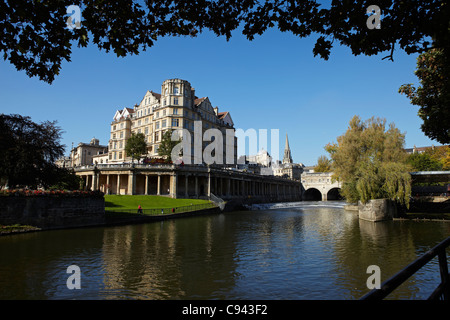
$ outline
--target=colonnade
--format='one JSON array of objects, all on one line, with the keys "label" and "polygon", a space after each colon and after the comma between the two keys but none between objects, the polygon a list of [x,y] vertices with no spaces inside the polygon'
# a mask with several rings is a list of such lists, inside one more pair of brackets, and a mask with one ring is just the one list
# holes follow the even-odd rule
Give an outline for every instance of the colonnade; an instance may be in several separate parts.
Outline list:
[{"label": "colonnade", "polygon": [[224,199],[248,197],[260,197],[268,199],[301,199],[302,186],[300,182],[273,176],[264,176],[236,171],[230,172],[226,170],[215,170],[207,168],[192,170],[180,168],[176,170],[154,170],[147,168],[116,170],[95,169],[91,170],[80,170],[75,173],[83,178],[85,190],[100,190],[106,194],[139,195],[164,195],[176,198],[193,198],[210,197],[211,193]]}]

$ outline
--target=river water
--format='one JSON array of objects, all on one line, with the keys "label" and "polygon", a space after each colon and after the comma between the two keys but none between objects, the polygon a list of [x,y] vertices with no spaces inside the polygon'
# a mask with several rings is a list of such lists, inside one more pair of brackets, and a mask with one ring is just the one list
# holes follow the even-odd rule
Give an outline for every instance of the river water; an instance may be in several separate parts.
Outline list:
[{"label": "river water", "polygon": [[[450,222],[392,221],[374,223],[360,220],[351,212],[343,210],[344,202],[324,202],[303,202],[297,207],[282,209],[232,212],[134,225],[46,231],[0,237],[0,299],[197,299],[332,300],[355,300],[368,292],[367,280],[371,275],[366,269],[372,265],[379,266],[383,282],[421,255],[450,235]],[[393,294],[391,299],[426,299],[439,282],[439,267],[436,259],[421,270]],[[66,270],[71,264],[79,267],[80,289],[68,289],[67,280],[73,275]]]}]

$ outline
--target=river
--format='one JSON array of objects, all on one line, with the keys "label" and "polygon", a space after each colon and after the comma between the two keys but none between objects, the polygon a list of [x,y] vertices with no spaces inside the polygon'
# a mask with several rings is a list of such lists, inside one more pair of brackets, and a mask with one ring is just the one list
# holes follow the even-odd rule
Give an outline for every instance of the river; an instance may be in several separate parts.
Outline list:
[{"label": "river", "polygon": [[[359,220],[352,212],[343,210],[344,202],[331,201],[327,202],[304,202],[295,207],[266,210],[240,211],[176,219],[136,225],[57,230],[11,235],[0,237],[0,299],[92,299],[96,300],[119,299],[183,299],[350,300],[358,299],[367,292],[368,266],[375,265],[381,269],[381,281],[386,280],[405,266],[450,235],[450,222],[397,221],[373,222]],[[440,281],[439,268],[436,258],[391,295],[391,299],[426,299]],[[72,265],[79,266],[80,289],[69,290],[67,282],[72,273],[67,273],[67,268]]]}]

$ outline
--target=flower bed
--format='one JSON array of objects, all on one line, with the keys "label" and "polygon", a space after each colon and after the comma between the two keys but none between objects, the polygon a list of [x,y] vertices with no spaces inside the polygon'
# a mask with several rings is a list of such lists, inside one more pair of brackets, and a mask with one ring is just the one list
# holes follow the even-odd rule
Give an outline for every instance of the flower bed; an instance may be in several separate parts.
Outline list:
[{"label": "flower bed", "polygon": [[76,190],[72,191],[64,190],[40,190],[18,189],[8,189],[4,190],[0,190],[0,196],[14,196],[37,197],[49,196],[66,197],[103,197],[105,193],[98,191],[82,191]]}]

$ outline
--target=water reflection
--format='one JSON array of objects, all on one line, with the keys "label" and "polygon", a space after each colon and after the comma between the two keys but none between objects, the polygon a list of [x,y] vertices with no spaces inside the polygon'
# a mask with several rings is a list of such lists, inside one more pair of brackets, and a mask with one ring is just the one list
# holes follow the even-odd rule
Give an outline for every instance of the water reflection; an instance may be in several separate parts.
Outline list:
[{"label": "water reflection", "polygon": [[[0,237],[0,299],[357,299],[367,292],[366,281],[369,276],[366,272],[368,265],[379,265],[383,282],[450,234],[450,222],[391,221],[374,223],[357,219],[352,212],[344,211],[342,202],[315,203],[309,202],[294,208],[259,211],[234,212],[145,224],[116,227],[64,230]],[[393,299],[426,298],[439,281],[439,268],[435,262],[420,272],[394,295]],[[81,290],[69,290],[66,285],[68,265],[77,264],[81,269]]]}]

